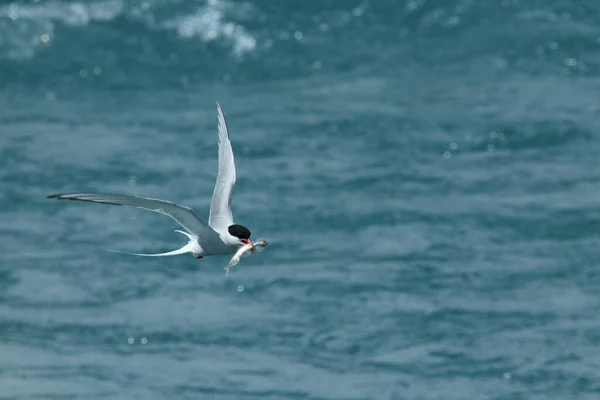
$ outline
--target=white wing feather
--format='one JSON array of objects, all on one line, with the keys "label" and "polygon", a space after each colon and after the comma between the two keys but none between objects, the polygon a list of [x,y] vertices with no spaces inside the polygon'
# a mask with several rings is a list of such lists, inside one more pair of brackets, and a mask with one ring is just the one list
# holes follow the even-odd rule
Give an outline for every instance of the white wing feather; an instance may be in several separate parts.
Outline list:
[{"label": "white wing feather", "polygon": [[195,214],[190,208],[166,201],[156,199],[116,194],[84,193],[68,193],[66,194],[57,194],[48,196],[48,198],[53,198],[69,200],[74,200],[114,205],[126,206],[145,209],[163,214],[169,216],[181,225],[185,230],[199,238],[202,243],[220,243],[220,238],[218,234]]},{"label": "white wing feather", "polygon": [[217,103],[218,119],[218,173],[211,203],[209,219],[209,226],[216,230],[225,230],[234,223],[231,208],[231,199],[236,180],[236,172],[234,158],[225,117],[219,103]]}]

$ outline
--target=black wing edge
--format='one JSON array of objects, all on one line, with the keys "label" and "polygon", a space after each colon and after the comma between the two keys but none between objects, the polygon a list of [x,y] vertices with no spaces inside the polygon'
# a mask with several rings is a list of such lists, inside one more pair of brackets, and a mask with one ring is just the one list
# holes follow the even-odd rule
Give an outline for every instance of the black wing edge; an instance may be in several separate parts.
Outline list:
[{"label": "black wing edge", "polygon": [[108,202],[104,202],[91,200],[84,199],[77,197],[66,197],[64,196],[69,196],[72,194],[66,193],[57,193],[59,194],[55,194],[47,196],[46,198],[49,199],[69,200],[74,201],[72,200],[87,202],[101,204],[106,204],[111,205],[122,206],[122,204]]}]

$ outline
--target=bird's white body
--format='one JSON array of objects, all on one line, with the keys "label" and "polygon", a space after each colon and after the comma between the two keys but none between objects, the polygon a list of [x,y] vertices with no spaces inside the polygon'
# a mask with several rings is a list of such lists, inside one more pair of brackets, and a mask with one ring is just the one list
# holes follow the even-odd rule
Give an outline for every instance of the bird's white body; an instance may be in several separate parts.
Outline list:
[{"label": "bird's white body", "polygon": [[109,251],[133,255],[144,256],[170,256],[188,253],[192,253],[195,257],[200,258],[209,255],[223,255],[235,253],[240,246],[240,242],[238,238],[234,237],[227,232],[218,232],[220,240],[211,243],[206,251],[202,246],[202,242],[199,237],[180,230],[176,230],[174,231],[185,235],[188,239],[188,243],[179,249],[164,253],[152,254],[147,254],[135,253],[112,250]]},{"label": "bird's white body", "polygon": [[241,245],[239,239],[231,235],[227,232],[216,232],[219,234],[220,242],[218,241],[211,243],[207,252],[202,246],[202,242],[197,236],[178,230],[175,231],[188,237],[188,244],[184,248],[195,256],[216,255],[223,255],[235,253]]},{"label": "bird's white body", "polygon": [[70,200],[75,200],[140,208],[164,214],[174,219],[183,227],[185,231],[176,230],[188,238],[188,243],[179,249],[164,253],[154,254],[142,254],[111,250],[116,252],[142,256],[170,256],[187,253],[191,253],[198,258],[209,255],[222,255],[235,253],[239,247],[249,242],[250,231],[243,227],[236,225],[244,232],[242,237],[233,236],[230,232],[231,227],[235,226],[231,210],[231,199],[236,179],[236,174],[234,158],[228,131],[224,115],[220,106],[217,102],[218,120],[218,173],[211,203],[208,224],[196,215],[190,208],[166,201],[156,199],[115,194],[80,193],[56,194],[47,197]]}]

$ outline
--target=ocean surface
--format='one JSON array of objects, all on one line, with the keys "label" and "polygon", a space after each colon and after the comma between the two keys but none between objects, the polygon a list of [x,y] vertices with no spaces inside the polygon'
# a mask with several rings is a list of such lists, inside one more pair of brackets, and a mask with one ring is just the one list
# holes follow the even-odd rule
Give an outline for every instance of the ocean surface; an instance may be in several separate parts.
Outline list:
[{"label": "ocean surface", "polygon": [[[285,1],[263,0],[34,0],[0,4],[0,399],[372,399],[475,400],[600,399],[600,2],[589,0],[329,0]],[[246,257],[225,277],[229,256],[144,258],[106,251],[152,252],[175,250],[186,242],[175,222],[163,215],[133,208],[45,199],[47,195],[63,192],[108,192],[160,198],[187,205],[207,220],[217,169],[217,100],[226,114],[238,169],[233,205],[234,219],[271,244],[264,252]]]}]

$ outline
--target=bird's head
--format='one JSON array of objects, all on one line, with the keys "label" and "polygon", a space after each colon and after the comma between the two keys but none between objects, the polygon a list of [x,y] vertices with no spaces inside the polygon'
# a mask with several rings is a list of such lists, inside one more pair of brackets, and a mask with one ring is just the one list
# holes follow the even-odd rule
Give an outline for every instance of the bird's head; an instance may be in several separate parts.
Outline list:
[{"label": "bird's head", "polygon": [[247,228],[238,224],[234,224],[228,227],[228,233],[232,236],[238,239],[240,243],[244,245],[248,244],[252,245],[252,251],[255,252],[255,247],[252,242],[250,238],[252,232]]}]

